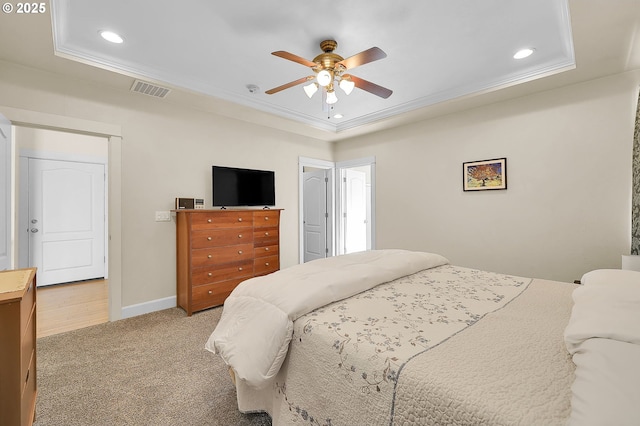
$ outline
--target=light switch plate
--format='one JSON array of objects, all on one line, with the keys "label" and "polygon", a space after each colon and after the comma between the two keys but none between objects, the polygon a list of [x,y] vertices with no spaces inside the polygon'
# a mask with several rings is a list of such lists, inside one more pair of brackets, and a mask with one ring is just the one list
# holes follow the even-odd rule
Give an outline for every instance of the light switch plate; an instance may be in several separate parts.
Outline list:
[{"label": "light switch plate", "polygon": [[167,222],[171,221],[171,216],[170,211],[156,211],[155,214],[155,221],[158,222]]}]

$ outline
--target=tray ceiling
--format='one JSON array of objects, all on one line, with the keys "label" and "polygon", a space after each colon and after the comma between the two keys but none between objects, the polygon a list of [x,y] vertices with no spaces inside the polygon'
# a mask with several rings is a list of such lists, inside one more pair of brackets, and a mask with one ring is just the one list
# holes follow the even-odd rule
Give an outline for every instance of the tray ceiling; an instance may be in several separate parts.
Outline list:
[{"label": "tray ceiling", "polygon": [[[258,2],[211,2],[200,0],[167,1],[85,0],[51,0],[54,51],[57,55],[173,89],[178,89],[225,100],[333,133],[356,128],[445,101],[490,92],[575,68],[571,21],[568,3],[563,0],[516,1],[510,0],[442,0],[391,2],[386,1],[304,2],[297,0],[265,0]],[[305,66],[271,55],[272,51],[283,50],[311,60],[321,52],[319,43],[327,38],[338,41],[337,53],[346,58],[374,46],[386,51],[386,58],[349,70],[352,74],[393,90],[393,94],[386,100],[356,88],[349,96],[337,89],[338,102],[329,110],[324,106],[320,94],[308,99],[300,85],[272,95],[264,94],[266,90],[314,73]],[[108,43],[99,36],[99,30],[112,30],[125,38],[122,44]],[[535,49],[533,56],[519,60],[512,58],[515,52],[525,47]]]}]

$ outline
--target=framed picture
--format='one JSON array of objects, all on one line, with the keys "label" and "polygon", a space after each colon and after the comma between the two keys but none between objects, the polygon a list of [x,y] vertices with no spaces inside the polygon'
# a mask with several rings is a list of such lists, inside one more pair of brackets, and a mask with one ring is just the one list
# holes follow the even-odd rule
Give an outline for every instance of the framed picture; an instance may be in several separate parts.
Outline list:
[{"label": "framed picture", "polygon": [[494,190],[507,189],[506,158],[498,158],[489,160],[469,162],[463,163],[463,191],[469,191]]}]

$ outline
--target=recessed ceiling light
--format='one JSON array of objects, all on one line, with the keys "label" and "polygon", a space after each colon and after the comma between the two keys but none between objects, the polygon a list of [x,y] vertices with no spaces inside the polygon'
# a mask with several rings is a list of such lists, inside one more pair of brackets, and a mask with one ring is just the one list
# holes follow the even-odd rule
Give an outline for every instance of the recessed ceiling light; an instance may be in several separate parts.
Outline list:
[{"label": "recessed ceiling light", "polygon": [[103,30],[99,31],[99,33],[102,38],[110,42],[118,44],[123,43],[124,39],[119,35],[118,34],[111,31]]},{"label": "recessed ceiling light", "polygon": [[534,53],[535,49],[530,48],[526,48],[520,50],[514,54],[513,58],[518,59],[523,59],[529,56]]},{"label": "recessed ceiling light", "polygon": [[339,113],[338,113],[333,116],[333,117],[337,119],[339,119],[343,118],[343,115]]}]

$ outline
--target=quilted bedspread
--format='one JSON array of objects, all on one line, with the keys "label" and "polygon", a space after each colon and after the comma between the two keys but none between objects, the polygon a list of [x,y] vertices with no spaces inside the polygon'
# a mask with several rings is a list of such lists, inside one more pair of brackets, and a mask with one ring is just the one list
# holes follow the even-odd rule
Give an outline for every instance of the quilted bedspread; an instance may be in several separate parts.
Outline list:
[{"label": "quilted bedspread", "polygon": [[[423,271],[386,283],[347,299],[335,302],[301,317],[295,321],[289,353],[281,369],[265,389],[257,390],[240,380],[237,384],[239,409],[244,412],[265,411],[271,414],[274,425],[302,424],[323,425],[488,424],[537,424],[561,424],[569,415],[569,390],[572,377],[572,364],[564,347],[562,332],[571,308],[570,295],[573,285],[510,276],[448,265]],[[555,300],[547,291],[563,293]],[[520,305],[529,306],[520,315]]]},{"label": "quilted bedspread", "polygon": [[247,280],[238,285],[226,300],[221,318],[205,346],[206,349],[221,356],[225,363],[231,367],[237,378],[256,388],[264,387],[278,372],[287,354],[293,331],[293,322],[301,316],[335,301],[345,299],[386,282],[424,270],[446,264],[449,260],[437,254],[394,249],[361,252],[321,259],[284,269],[268,275]]},{"label": "quilted bedspread", "polygon": [[571,386],[575,367],[564,346],[563,333],[571,312],[571,294],[575,287],[571,284],[539,280],[534,280],[523,294],[501,309],[487,316],[476,324],[438,347],[423,353],[406,364],[397,385],[393,424],[446,425],[519,425],[536,426],[566,425],[570,414]]}]

